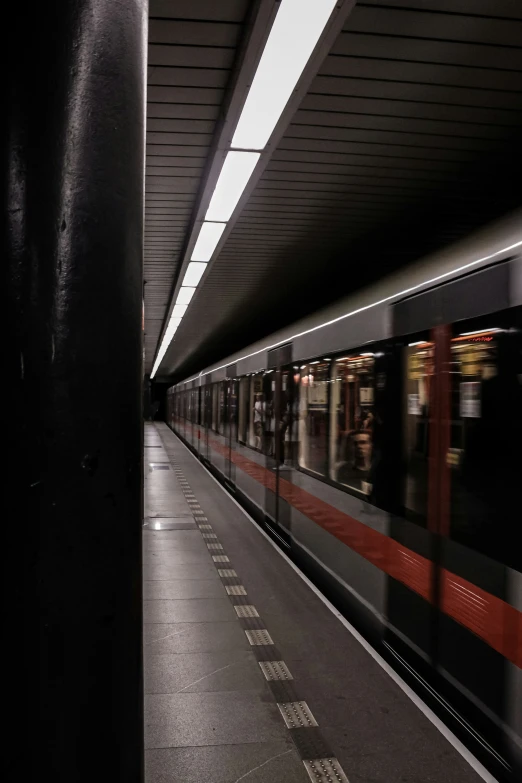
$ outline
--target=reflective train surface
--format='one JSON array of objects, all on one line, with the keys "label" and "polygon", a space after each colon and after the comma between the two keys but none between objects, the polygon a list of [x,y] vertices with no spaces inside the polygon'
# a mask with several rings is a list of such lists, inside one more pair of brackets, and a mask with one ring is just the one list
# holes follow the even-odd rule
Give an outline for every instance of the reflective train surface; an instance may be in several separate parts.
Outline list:
[{"label": "reflective train surface", "polygon": [[413,687],[501,780],[521,779],[522,750],[522,227],[518,219],[438,254],[381,283],[271,336],[168,390],[167,422],[248,510]]}]

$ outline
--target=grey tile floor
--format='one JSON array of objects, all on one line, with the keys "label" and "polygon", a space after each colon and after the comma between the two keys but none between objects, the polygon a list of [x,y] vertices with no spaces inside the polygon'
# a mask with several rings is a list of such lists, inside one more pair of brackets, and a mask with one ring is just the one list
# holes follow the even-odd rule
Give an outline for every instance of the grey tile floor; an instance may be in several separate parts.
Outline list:
[{"label": "grey tile floor", "polygon": [[[254,656],[225,591],[201,534],[196,528],[171,463],[170,470],[145,470],[146,525],[144,529],[146,734],[146,783],[202,782],[215,783],[310,783]],[[176,461],[248,594],[245,602],[254,604],[319,726],[319,730],[352,783],[478,783],[479,777],[420,711],[259,533],[164,424],[147,426],[146,437],[150,462],[165,464],[168,455]]]},{"label": "grey tile floor", "polygon": [[168,464],[168,458],[154,425],[147,425],[145,433],[145,524],[143,528],[145,715],[146,783],[238,783],[241,779],[253,783],[306,783],[309,779],[265,682],[257,662],[219,577],[201,533],[197,527],[173,471],[152,469],[155,464]]}]

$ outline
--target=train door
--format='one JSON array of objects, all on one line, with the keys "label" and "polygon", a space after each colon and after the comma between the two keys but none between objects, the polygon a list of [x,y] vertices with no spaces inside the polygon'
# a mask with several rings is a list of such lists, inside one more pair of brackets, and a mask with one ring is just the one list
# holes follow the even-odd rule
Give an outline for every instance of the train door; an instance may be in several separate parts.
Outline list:
[{"label": "train door", "polygon": [[225,432],[227,443],[228,456],[225,466],[225,477],[235,488],[235,479],[236,475],[235,464],[235,445],[237,441],[238,431],[238,391],[239,381],[236,379],[230,379],[226,381],[226,428]]},{"label": "train door", "polygon": [[288,364],[277,371],[276,389],[277,393],[276,419],[277,421],[275,450],[276,470],[277,523],[280,531],[288,542],[290,542],[291,520],[291,505],[288,501],[289,493],[291,489],[293,470],[297,460],[297,449],[298,437],[297,433],[298,421],[296,399],[295,369]]},{"label": "train door", "polygon": [[395,459],[403,464],[402,491],[402,513],[390,515],[390,537],[395,543],[395,564],[388,583],[386,640],[395,651],[408,660],[413,660],[417,669],[422,661],[430,667],[436,655],[436,616],[433,603],[433,562],[437,557],[434,525],[436,521],[430,513],[430,451],[433,447],[433,434],[439,430],[436,420],[436,356],[435,335],[428,330],[408,337],[397,356],[398,370],[402,377],[400,406],[394,413],[402,422],[402,437],[394,443],[388,443],[387,448],[395,451]]},{"label": "train door", "polygon": [[186,406],[185,402],[186,398],[186,391],[182,391],[180,394],[180,434],[185,438],[185,426]]},{"label": "train door", "polygon": [[276,473],[275,440],[275,418],[277,399],[276,389],[278,374],[276,367],[271,367],[265,371],[263,378],[263,390],[261,395],[262,427],[261,449],[263,456],[263,482],[265,489],[265,523],[275,532],[277,528],[277,499],[276,486],[277,482]]},{"label": "train door", "polygon": [[293,372],[289,362],[291,355],[291,345],[287,344],[268,353],[268,368],[265,373],[263,384],[263,402],[265,413],[264,438],[265,469],[264,474],[265,496],[265,522],[284,544],[290,545],[290,510],[288,504],[280,504],[279,491],[281,478],[291,466],[286,463],[285,449],[291,406],[290,394],[293,387]]},{"label": "train door", "polygon": [[194,392],[191,388],[187,392],[187,411],[186,438],[190,445],[193,445],[193,410]]},{"label": "train door", "polygon": [[195,440],[194,444],[198,455],[200,457],[202,444],[201,438],[202,434],[202,390],[200,386],[195,389]]},{"label": "train door", "polygon": [[506,698],[510,690],[508,679],[517,635],[510,623],[509,568],[522,571],[521,550],[516,544],[518,531],[512,521],[520,516],[518,485],[522,474],[522,307],[438,327],[411,337],[403,348],[403,420],[404,514],[391,521],[390,536],[397,542],[394,567],[389,581],[387,641],[392,648],[419,668],[419,658],[436,671],[438,690],[466,720],[504,756],[501,726],[509,720]]},{"label": "train door", "polygon": [[212,416],[212,387],[209,381],[202,389],[203,397],[203,427],[201,451],[201,454],[204,460],[209,461],[209,431],[211,426]]},{"label": "train door", "polygon": [[[457,690],[459,704],[487,736],[502,736],[501,725],[509,722],[509,699],[514,686],[509,673],[517,656],[515,622],[512,618],[509,569],[522,573],[522,550],[515,520],[521,518],[519,485],[522,471],[522,308],[514,308],[475,319],[454,323],[445,333],[444,355],[447,359],[447,370],[443,384],[440,416],[439,491],[438,517],[440,544],[438,587],[438,606],[439,610],[437,660],[438,669],[445,682]],[[469,695],[476,710],[471,711],[467,703]]]}]

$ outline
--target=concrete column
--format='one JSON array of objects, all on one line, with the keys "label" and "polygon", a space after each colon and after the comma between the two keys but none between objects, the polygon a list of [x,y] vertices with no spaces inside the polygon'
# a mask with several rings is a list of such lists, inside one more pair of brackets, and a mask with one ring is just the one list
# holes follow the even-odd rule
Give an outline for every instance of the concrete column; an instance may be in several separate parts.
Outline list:
[{"label": "concrete column", "polygon": [[147,0],[55,0],[51,3],[13,4],[6,33],[10,44],[4,144],[4,191],[7,219],[4,236],[7,301],[4,376],[9,401],[5,409],[7,482],[3,545],[5,650],[4,757],[9,779],[134,783],[143,778],[143,707],[141,617],[142,349],[142,271]]}]

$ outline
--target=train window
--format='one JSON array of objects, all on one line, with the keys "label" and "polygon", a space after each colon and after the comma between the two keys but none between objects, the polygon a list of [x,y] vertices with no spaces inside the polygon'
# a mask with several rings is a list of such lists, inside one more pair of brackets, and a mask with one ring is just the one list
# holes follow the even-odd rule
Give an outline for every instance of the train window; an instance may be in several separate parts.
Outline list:
[{"label": "train window", "polygon": [[405,512],[407,518],[425,527],[427,526],[428,512],[429,460],[429,427],[430,411],[433,405],[435,358],[434,345],[425,334],[415,337],[404,349],[403,374],[403,442],[406,478],[404,498]]},{"label": "train window", "polygon": [[238,382],[235,380],[229,380],[228,385],[227,412],[227,435],[233,442],[237,441],[238,431]]},{"label": "train window", "polygon": [[213,431],[217,432],[218,428],[218,384],[212,384],[212,412],[211,427]]},{"label": "train window", "polygon": [[250,379],[249,402],[249,417],[248,438],[247,443],[249,446],[258,450],[262,450],[264,439],[265,409],[266,407],[264,399],[263,386],[263,378],[261,374],[255,374]]},{"label": "train window", "polygon": [[371,490],[371,471],[373,442],[374,404],[374,354],[364,352],[353,356],[341,357],[332,363],[330,418],[330,478],[343,485],[369,494]]},{"label": "train window", "polygon": [[261,448],[264,454],[270,457],[275,457],[275,420],[274,413],[276,376],[274,370],[266,370],[263,379],[263,391],[261,397],[261,409],[263,420],[263,438]]},{"label": "train window", "polygon": [[226,383],[222,382],[217,385],[218,387],[218,406],[218,430],[219,434],[224,435],[225,433],[225,411],[226,407],[225,400],[225,384]]},{"label": "train window", "polygon": [[450,537],[461,543],[522,571],[522,550],[517,544],[520,513],[520,484],[522,470],[522,307],[473,322],[455,324],[451,341],[450,389],[451,401],[450,447],[446,458],[450,479]]},{"label": "train window", "polygon": [[298,458],[299,466],[326,477],[327,456],[328,388],[330,369],[330,359],[308,363],[300,367],[299,388],[299,447]]},{"label": "train window", "polygon": [[246,443],[248,433],[250,408],[249,403],[249,377],[242,377],[239,382],[239,406],[238,429],[238,438],[241,443]]}]

